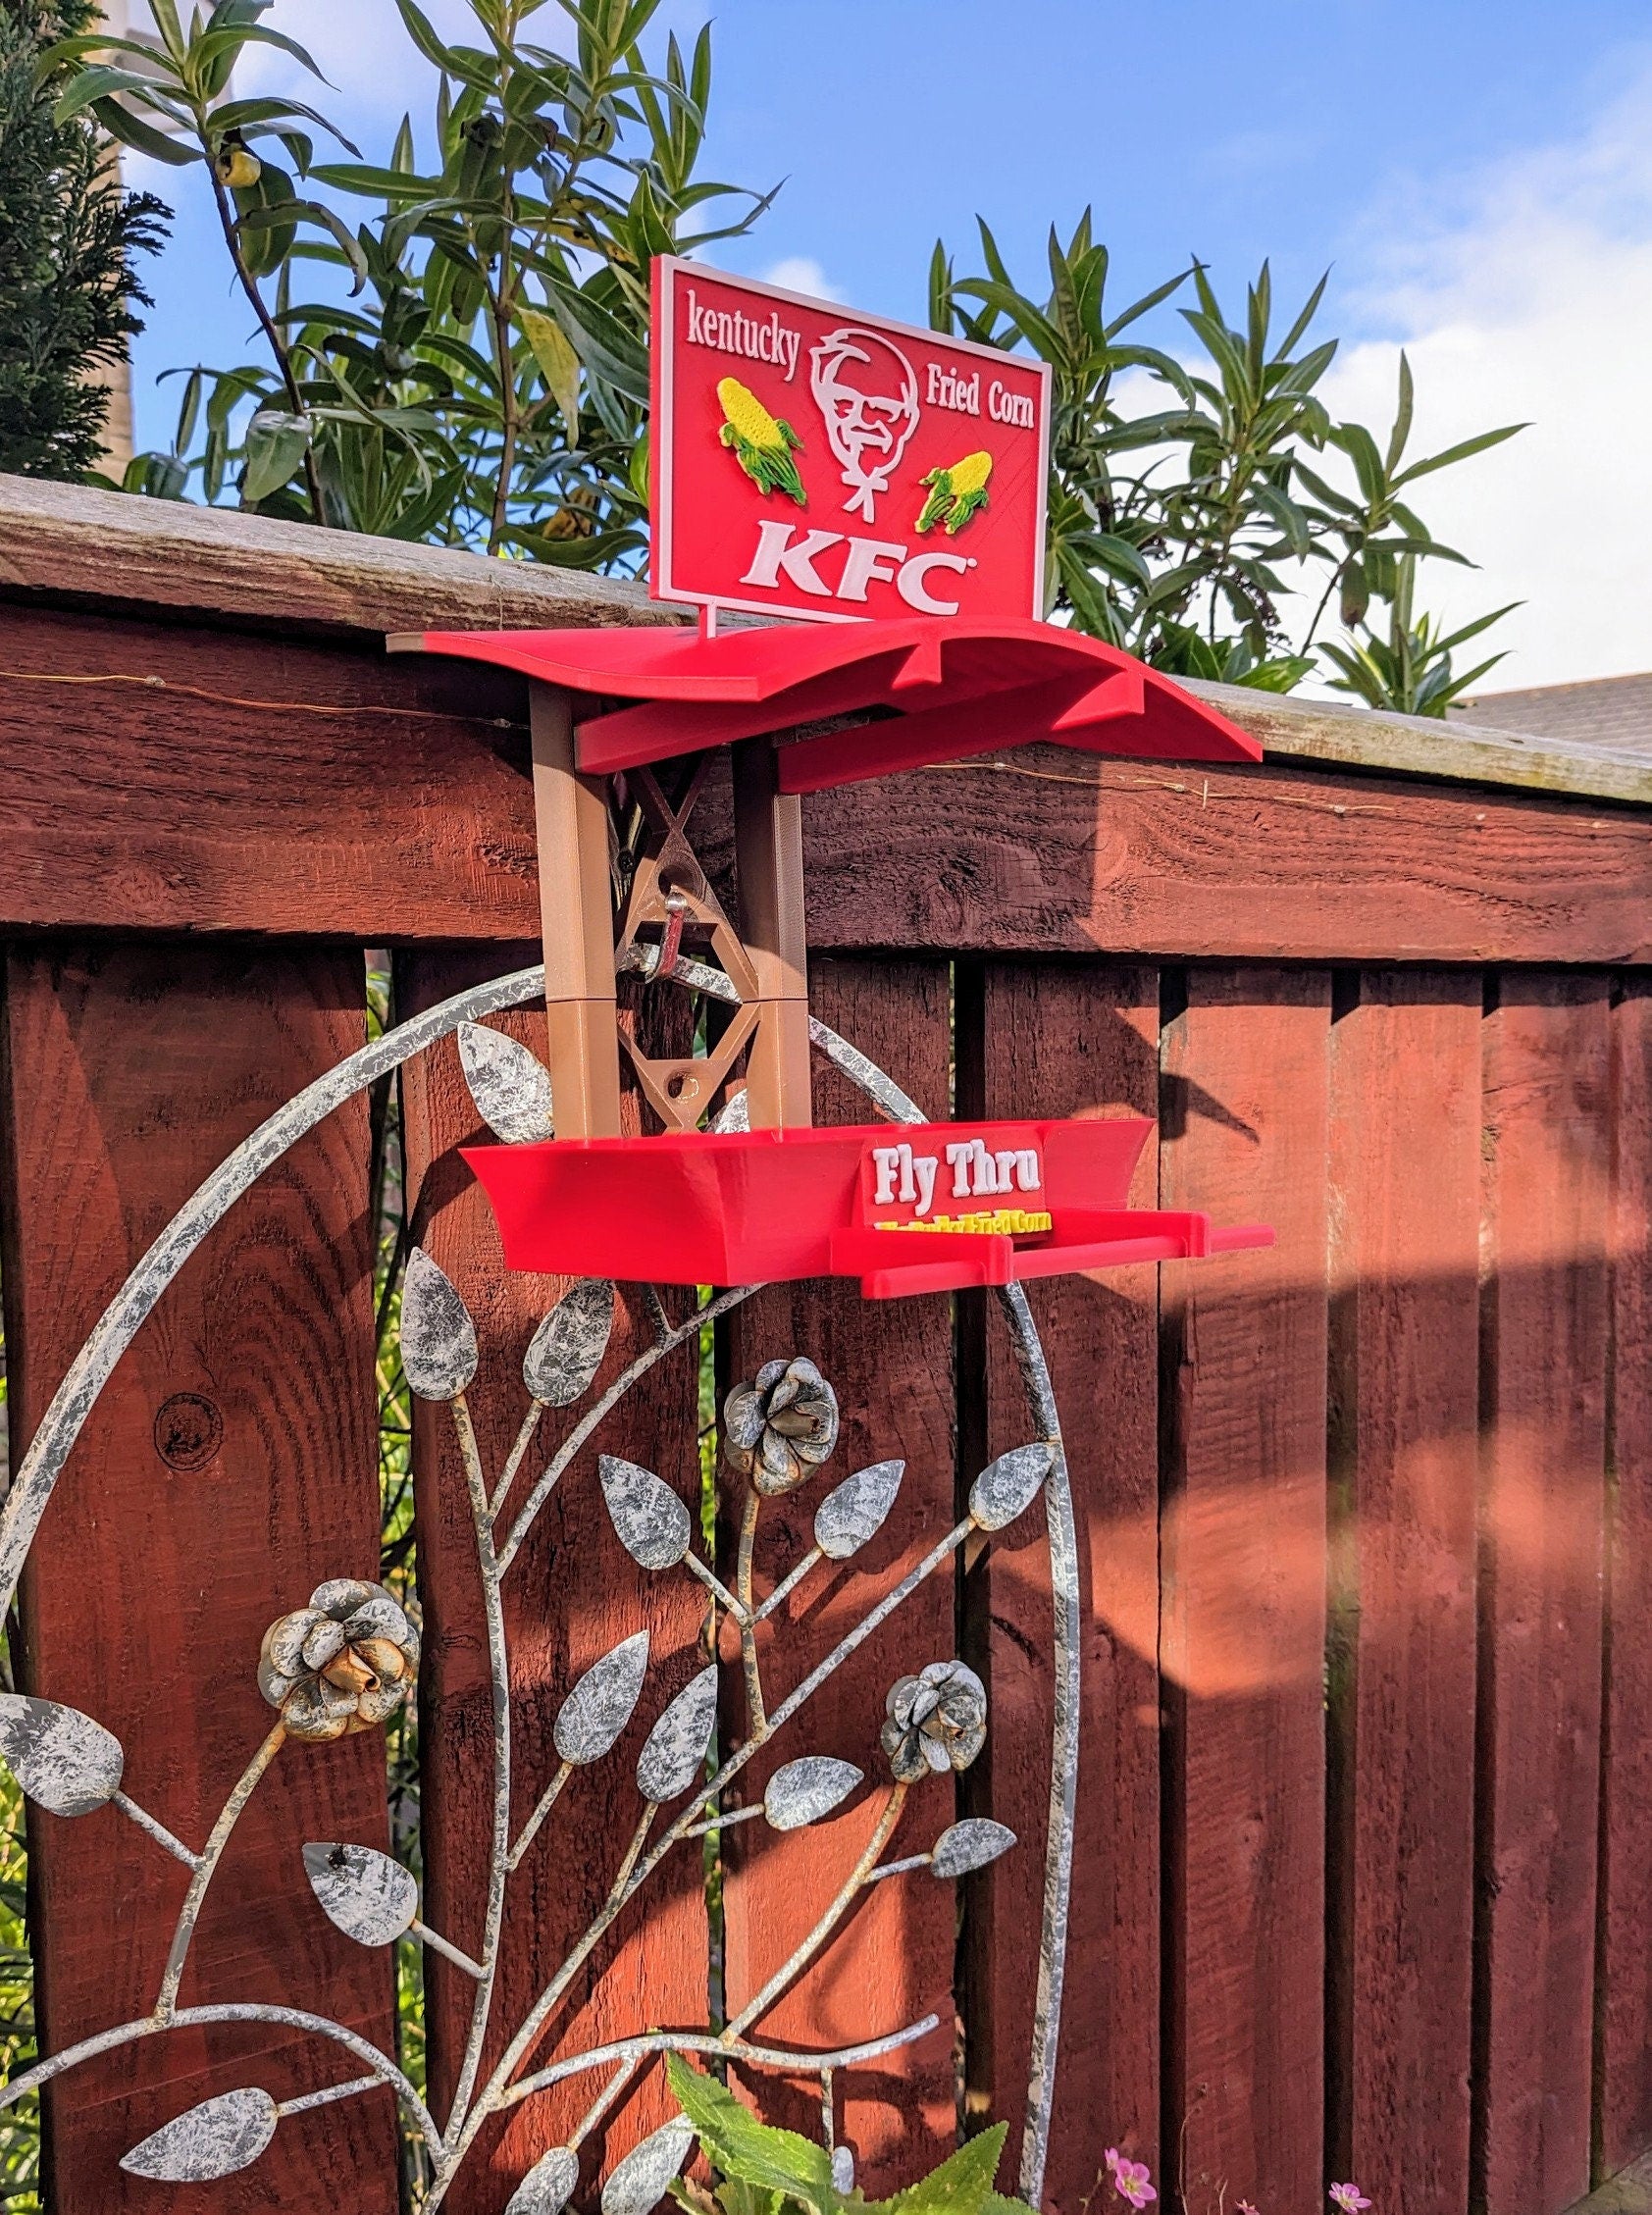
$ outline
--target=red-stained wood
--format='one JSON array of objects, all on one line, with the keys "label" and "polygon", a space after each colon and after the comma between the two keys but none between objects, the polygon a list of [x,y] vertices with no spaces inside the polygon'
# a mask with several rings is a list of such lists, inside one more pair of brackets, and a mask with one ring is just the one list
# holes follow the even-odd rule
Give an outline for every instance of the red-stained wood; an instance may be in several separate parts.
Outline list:
[{"label": "red-stained wood", "polygon": [[[1066,2002],[1043,2205],[1054,2215],[1079,2215],[1109,2143],[1159,2169],[1160,1898],[1158,1624],[1157,1269],[1139,1268],[1039,1283],[1029,1293],[1062,1421],[1078,1526],[1084,1635],[1078,1823],[1066,1960]],[[964,1609],[989,1688],[993,1726],[974,1810],[1009,1825],[1020,1843],[970,1887],[966,2047],[971,2108],[1011,2123],[1004,2174],[1017,2173],[1035,1991],[1028,1959],[1039,1927],[1047,1840],[1053,1688],[1048,1551],[1041,1505],[980,1556],[965,1583]],[[985,1115],[1144,1113],[1158,1118],[1158,974],[1135,967],[991,964],[984,972],[977,1014],[979,1078],[961,1098],[972,1062],[960,994],[960,1109]],[[1027,1402],[998,1303],[987,1295],[986,1455],[1002,1453],[1029,1437]],[[1158,1145],[1151,1139],[1137,1170],[1134,1205],[1157,1204]],[[964,1395],[981,1389],[965,1352]],[[972,1477],[966,1421],[963,1478]]]},{"label": "red-stained wood", "polygon": [[[477,663],[383,654],[373,641],[343,644],[0,603],[0,925],[13,930],[199,931],[351,938],[362,944],[515,943],[538,935],[539,909],[523,686]],[[817,950],[1384,961],[1632,961],[1652,958],[1652,816],[1613,804],[1277,764],[1199,771],[1044,747],[812,796],[803,810],[811,945]],[[700,802],[696,843],[714,873],[729,837],[726,786]]]},{"label": "red-stained wood", "polygon": [[[44,1520],[23,1586],[28,1687],[93,1714],[123,1740],[126,1790],[196,1847],[274,1720],[254,1682],[263,1629],[327,1577],[377,1575],[379,1515],[368,1239],[366,1108],[355,1100],[292,1150],[236,1207],[165,1296],[91,1414]],[[12,950],[6,962],[4,1274],[15,1456],[20,1455],[72,1357],[131,1265],[189,1192],[278,1105],[363,1041],[365,991],[360,953],[221,948]],[[389,1961],[335,1932],[310,1893],[299,1855],[307,1838],[387,1844],[382,1732],[322,1746],[287,1745],[241,1819],[202,1914],[181,2001],[284,2003],[330,2015],[394,2051]],[[43,2043],[50,2050],[151,2010],[188,1876],[111,1808],[72,1822],[29,1811],[31,1928]],[[203,2193],[125,2177],[116,2163],[138,2139],[202,2097],[252,2084],[288,2098],[361,2073],[337,2048],[285,2032],[215,2028],[159,2037],[69,2074],[47,2097],[49,2202],[62,2215],[168,2215],[204,2206]],[[285,2120],[257,2165],[213,2190],[215,2212],[341,2206],[384,2215],[395,2210],[395,2118],[387,2092]]]},{"label": "red-stained wood", "polygon": [[[672,1354],[617,1409],[551,1496],[505,1580],[506,1622],[513,1654],[514,1837],[556,1768],[551,1728],[575,1678],[621,1639],[646,1627],[651,1641],[648,1678],[631,1726],[605,1761],[576,1775],[511,1882],[486,2065],[489,2069],[604,1898],[641,1803],[631,1777],[652,1720],[703,1662],[700,1589],[684,1574],[650,1575],[629,1560],[610,1527],[595,1476],[599,1450],[645,1462],[695,1503],[697,1491],[697,1379],[693,1345]],[[414,1451],[420,1591],[427,1617],[421,1710],[422,1831],[429,1918],[447,1937],[479,1952],[492,1802],[490,1693],[474,1533],[447,1409],[415,1404]],[[458,1285],[475,1317],[483,1364],[468,1397],[491,1484],[528,1405],[519,1365],[535,1325],[566,1287],[565,1280],[506,1272],[487,1200],[456,1149],[490,1140],[465,1086],[455,1042],[446,1041],[407,1068],[408,1180],[416,1238]],[[706,1922],[698,1848],[675,1854],[595,1959],[596,1980],[576,1987],[576,2005],[547,2028],[536,2064],[658,2025],[707,2022]],[[445,2203],[457,2215],[496,2215],[537,2154],[561,2141],[606,2080],[594,2075],[523,2103],[484,2135]],[[504,1512],[506,1528],[558,1440],[654,1334],[637,1287],[622,1287],[614,1335],[592,1396],[546,1419]],[[463,1973],[427,1954],[432,2102],[444,2120],[464,2044],[475,1985]],[[406,1015],[489,975],[532,961],[534,948],[406,957],[397,967],[398,1011]],[[587,2184],[673,2111],[655,2064],[586,2148]],[[543,1056],[543,1005],[490,1020]],[[628,1128],[638,1128],[635,1099],[627,1100]]]},{"label": "red-stained wood", "polygon": [[1162,1518],[1162,1648],[1169,1742],[1166,1770],[1166,2159],[1179,2141],[1190,2207],[1247,2197],[1265,2209],[1307,2210],[1320,2203],[1324,1888],[1324,1621],[1328,979],[1321,974],[1241,967],[1189,973],[1186,1007],[1164,1026],[1161,1192],[1163,1206],[1209,1209],[1218,1219],[1272,1222],[1278,1248],[1167,1268],[1162,1275],[1165,1496]]},{"label": "red-stained wood", "polygon": [[1565,2207],[1588,2189],[1599,1759],[1610,1159],[1608,989],[1603,977],[1504,975],[1484,1025],[1484,1281],[1481,1306],[1482,1530],[1479,1751],[1481,2049],[1475,2055],[1477,2194],[1489,2215]]},{"label": "red-stained wood", "polygon": [[1626,979],[1612,1005],[1612,1365],[1610,1417],[1611,1509],[1605,1693],[1598,2012],[1597,2166],[1610,2177],[1652,2145],[1652,1857],[1646,1850],[1648,1814],[1652,1807],[1652,994],[1643,978]]},{"label": "red-stained wood", "polygon": [[[880,1535],[848,1565],[813,1576],[773,1619],[764,1687],[772,1707],[953,1524],[955,1479],[953,1333],[949,1302],[940,1296],[864,1304],[854,1282],[774,1288],[735,1313],[730,1337],[731,1377],[750,1376],[762,1362],[800,1352],[814,1360],[837,1391],[842,1417],[841,1444],[821,1474],[797,1492],[765,1505],[759,1531],[759,1598],[811,1543],[813,1512],[830,1482],[871,1463],[902,1455],[907,1466],[900,1497]],[[840,2137],[857,2155],[859,2179],[872,2196],[912,2181],[953,2147],[955,2126],[953,2051],[954,1900],[951,1889],[920,1873],[873,1886],[817,1965],[766,2013],[756,2030],[814,2050],[861,2041],[937,2011],[941,2026],[920,2043],[838,2078]],[[749,1805],[779,1762],[811,1751],[854,1761],[868,1780],[847,1814],[784,1836],[755,1822],[724,1831],[727,1999],[731,2017],[793,1951],[860,1852],[889,1788],[889,1768],[878,1742],[886,1693],[899,1676],[956,1654],[954,1572],[943,1568],[841,1670],[745,1775],[739,1797]],[[886,1070],[930,1113],[946,1114],[949,1090],[948,975],[943,964],[823,960],[812,967],[811,1008]],[[955,1815],[955,1795],[945,1780],[918,1785],[886,1859],[925,1849]],[[818,2085],[762,2078],[750,2087],[772,2118],[819,2135]],[[873,1120],[866,1100],[816,1060],[816,1123]],[[724,1477],[722,1515],[738,1517],[738,1494]]]},{"label": "red-stained wood", "polygon": [[1436,2215],[1468,2205],[1473,1824],[1481,984],[1476,973],[1368,971],[1331,1030],[1330,1092],[1332,1616],[1331,1620],[1329,1868],[1331,2175],[1355,2180],[1390,2215]]}]

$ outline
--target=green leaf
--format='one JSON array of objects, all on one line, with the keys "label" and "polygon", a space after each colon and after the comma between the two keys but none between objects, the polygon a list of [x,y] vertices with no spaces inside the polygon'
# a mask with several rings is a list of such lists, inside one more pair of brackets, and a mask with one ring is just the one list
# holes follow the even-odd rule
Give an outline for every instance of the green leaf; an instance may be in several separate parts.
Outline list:
[{"label": "green leaf", "polygon": [[310,444],[310,427],[306,417],[265,408],[254,416],[248,428],[245,444],[246,465],[241,488],[243,506],[256,506],[285,484],[301,464]]},{"label": "green leaf", "polygon": [[105,131],[118,142],[169,166],[181,167],[206,159],[202,149],[195,143],[181,143],[140,119],[114,98],[96,103],[93,112]]},{"label": "green leaf", "polygon": [[1001,2122],[968,2141],[918,2184],[883,2202],[868,2203],[867,2215],[983,2215],[994,2185],[1008,2126]]},{"label": "green leaf", "polygon": [[550,280],[551,307],[583,363],[626,397],[646,406],[649,399],[648,356],[643,346],[623,325],[586,291],[558,280]]},{"label": "green leaf", "polygon": [[526,305],[518,305],[516,316],[559,411],[571,441],[578,435],[580,359],[555,317]]},{"label": "green leaf", "polygon": [[841,2201],[832,2182],[830,2157],[825,2148],[793,2133],[762,2124],[722,2086],[674,2055],[667,2056],[667,2072],[672,2092],[698,2135],[707,2157],[723,2174],[764,2189],[790,2194],[820,2215],[836,2215]]}]

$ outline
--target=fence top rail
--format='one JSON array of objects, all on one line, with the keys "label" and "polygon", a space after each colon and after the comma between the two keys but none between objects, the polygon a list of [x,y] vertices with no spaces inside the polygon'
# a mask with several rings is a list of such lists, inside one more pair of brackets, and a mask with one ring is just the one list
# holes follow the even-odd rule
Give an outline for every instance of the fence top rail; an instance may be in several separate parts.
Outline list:
[{"label": "fence top rail", "polygon": [[[0,475],[0,600],[36,600],[203,620],[234,628],[297,629],[312,636],[361,639],[394,631],[680,622],[681,614],[649,602],[641,584],[190,505]],[[1190,683],[1187,690],[1218,706],[1276,759],[1652,805],[1652,757],[1626,749],[1370,711],[1356,705],[1274,695],[1235,687]]]}]

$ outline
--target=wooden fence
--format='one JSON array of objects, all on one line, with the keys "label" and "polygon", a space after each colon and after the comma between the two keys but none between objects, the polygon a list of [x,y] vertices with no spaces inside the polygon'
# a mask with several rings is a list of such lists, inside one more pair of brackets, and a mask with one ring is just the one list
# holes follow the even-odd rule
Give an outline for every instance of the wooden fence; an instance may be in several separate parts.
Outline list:
[{"label": "wooden fence", "polygon": [[[938,1114],[1075,1113],[1123,1105],[1158,1118],[1140,1197],[1278,1226],[1274,1253],[1049,1285],[1034,1299],[1066,1425],[1081,1521],[1086,1631],[1080,1842],[1048,2208],[1076,2215],[1111,2143],[1183,2180],[1189,2209],[1309,2215],[1349,2175],[1386,2215],[1556,2215],[1652,2146],[1652,771],[1632,760],[1233,695],[1222,700],[1270,749],[1261,769],[1205,771],[1041,749],[820,796],[804,804],[815,1008]],[[14,1460],[101,1307],[178,1203],[266,1112],[363,1038],[362,948],[392,946],[402,1013],[537,957],[538,902],[522,690],[496,671],[383,656],[385,630],[645,619],[632,592],[450,555],[9,481],[0,489],[0,929],[6,934],[0,1209]],[[324,1575],[373,1573],[378,1538],[365,1106],[297,1147],[186,1267],[98,1406],[44,1523],[23,1593],[27,1681],[101,1717],[129,1745],[129,1788],[184,1837],[200,1833],[266,1726],[250,1666],[265,1624]],[[846,2130],[870,2191],[909,2175],[954,2137],[958,2051],[968,2115],[1017,2117],[1025,2092],[1050,1689],[1042,1530],[926,1599],[903,1650],[963,1651],[990,1679],[993,1734],[965,1796],[1025,1842],[967,1892],[881,1885],[839,1955],[772,2019],[814,2043],[942,2005],[942,2032],[846,2082]],[[845,1287],[766,1293],[728,1335],[730,1372],[798,1343],[837,1383],[849,1455],[905,1454],[909,1479],[874,1573],[893,1580],[1024,1418],[998,1323],[973,1298],[864,1306]],[[191,2099],[241,2082],[307,2089],[291,2033],[180,2031],[75,2073],[49,2099],[51,2205],[62,2215],[284,2208],[394,2215],[390,2103],[367,2099],[295,2117],[258,2166],[224,2187],[170,2189],[121,2176],[118,2154]],[[249,1813],[210,1905],[184,1998],[304,1997],[380,2039],[389,2035],[388,1970],[332,1929],[294,1871],[303,1838],[386,1839],[382,1748],[373,1734],[303,1751]],[[29,1823],[31,1902],[43,2037],[57,2046],[148,2007],[184,1876],[110,1813]],[[449,1531],[456,1474],[420,1428],[426,1912],[463,1943],[488,1694],[476,1598]],[[453,1152],[476,1128],[450,1049],[410,1070],[405,1104],[419,1231],[482,1318],[486,1373],[516,1361],[548,1287],[502,1273],[489,1215]],[[574,1620],[532,1623],[522,1726],[542,1737],[573,1674],[642,1622],[673,1687],[695,1669],[699,1622],[594,1541],[588,1489],[535,1533],[545,1567],[590,1549]],[[703,1895],[690,1885],[635,1930],[593,2003],[613,2030],[703,2019]],[[793,1843],[737,1831],[724,1880],[728,1989],[738,1997],[790,1949],[800,1912]],[[616,1849],[593,1792],[579,1849],[532,1863],[504,1972],[515,1992],[606,1887]],[[693,1466],[695,1381],[676,1371],[629,1416],[628,1450],[669,1472]],[[816,1741],[870,1766],[890,1659],[881,1651],[838,1681]],[[507,2168],[558,2128],[535,2101],[454,2210],[497,2215]],[[459,1977],[431,1975],[431,2082],[451,2083]],[[608,2127],[613,2153],[665,2112],[653,2076]],[[819,1114],[859,1116],[828,1080]],[[801,1637],[835,1633],[830,1595]]]}]

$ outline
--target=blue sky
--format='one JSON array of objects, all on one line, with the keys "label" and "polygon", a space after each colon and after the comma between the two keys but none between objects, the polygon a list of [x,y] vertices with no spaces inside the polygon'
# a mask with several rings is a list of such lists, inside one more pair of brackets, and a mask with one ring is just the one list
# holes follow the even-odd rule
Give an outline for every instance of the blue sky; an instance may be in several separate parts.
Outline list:
[{"label": "blue sky", "polygon": [[[1518,683],[1652,666],[1639,524],[1652,498],[1652,429],[1644,365],[1652,342],[1652,7],[1647,0],[1166,0],[1126,8],[1108,0],[720,0],[708,170],[735,182],[787,184],[754,236],[719,250],[727,265],[826,286],[864,307],[922,321],[927,259],[937,234],[967,260],[977,210],[991,221],[1013,268],[1036,280],[1051,220],[1065,230],[1087,202],[1114,255],[1114,298],[1121,303],[1198,254],[1234,306],[1265,254],[1290,307],[1327,265],[1333,272],[1321,327],[1345,339],[1330,397],[1348,411],[1386,420],[1398,342],[1408,343],[1419,375],[1420,431],[1437,441],[1521,415],[1537,428],[1440,489],[1431,519],[1483,561],[1485,576],[1441,579],[1452,613],[1525,597],[1509,633],[1520,652],[1495,681]],[[175,242],[151,281],[158,302],[134,365],[140,440],[165,441],[174,402],[154,389],[156,372],[183,361],[254,359],[193,176],[169,173],[158,186],[180,204]],[[339,91],[319,97],[371,154],[386,147],[403,109],[429,116],[430,73],[406,45],[389,0],[277,0],[269,21],[310,42]],[[707,14],[701,0],[666,0],[658,22],[690,33]],[[1565,476],[1568,507],[1561,529],[1537,530],[1533,510]],[[459,29],[465,0],[426,0],[444,31]]]}]

